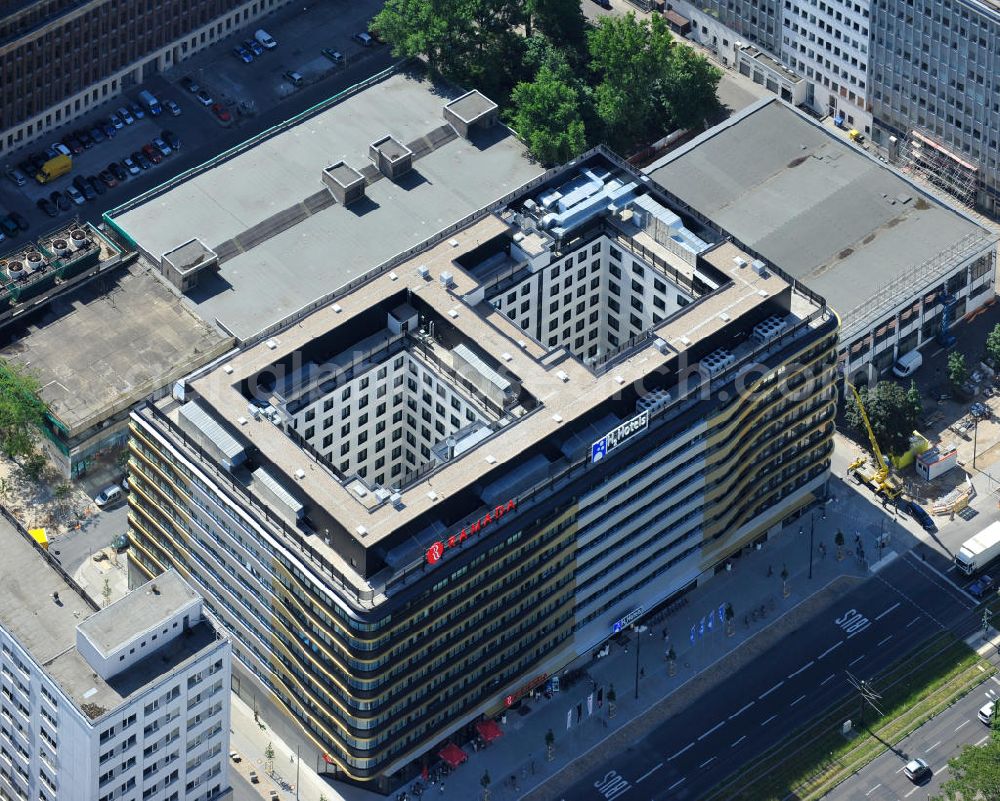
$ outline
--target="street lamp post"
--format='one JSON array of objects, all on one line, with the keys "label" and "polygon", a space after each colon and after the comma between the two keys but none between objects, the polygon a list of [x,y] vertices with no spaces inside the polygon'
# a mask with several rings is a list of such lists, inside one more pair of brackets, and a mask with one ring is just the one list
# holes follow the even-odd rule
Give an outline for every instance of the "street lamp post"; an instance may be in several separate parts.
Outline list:
[{"label": "street lamp post", "polygon": [[813,579],[813,567],[814,533],[814,513],[810,511],[810,539],[809,562],[809,569],[808,578]]},{"label": "street lamp post", "polygon": [[639,696],[640,660],[639,656],[642,637],[637,625],[632,627],[636,634],[636,655],[635,678],[635,699],[638,700]]},{"label": "street lamp post", "polygon": [[972,465],[974,469],[976,468],[977,448],[977,444],[978,424],[979,418],[977,414],[974,421],[974,440],[973,461]]}]

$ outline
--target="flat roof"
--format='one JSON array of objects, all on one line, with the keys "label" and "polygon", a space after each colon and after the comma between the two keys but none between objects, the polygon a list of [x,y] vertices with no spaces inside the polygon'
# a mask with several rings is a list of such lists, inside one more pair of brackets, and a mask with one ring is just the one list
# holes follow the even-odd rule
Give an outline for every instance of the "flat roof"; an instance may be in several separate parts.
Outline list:
[{"label": "flat roof", "polygon": [[[845,318],[895,278],[952,248],[967,250],[969,257],[995,239],[991,231],[924,191],[892,169],[777,98],[757,102],[646,169],[652,178],[668,191],[819,294]],[[875,308],[865,327],[880,321],[887,311]],[[924,287],[913,285],[913,296]]]},{"label": "flat roof", "polygon": [[[153,258],[196,237],[221,256],[219,274],[205,277],[187,296],[205,320],[217,320],[243,341],[517,188],[543,171],[526,157],[525,147],[502,125],[476,134],[471,141],[457,136],[444,120],[443,105],[460,94],[452,87],[398,72],[256,145],[113,217],[115,221]],[[365,196],[346,208],[336,203],[312,209],[304,201],[325,190],[320,176],[325,167],[341,161],[369,176]],[[369,162],[369,145],[388,134],[414,151],[413,172],[395,181],[381,180]],[[255,229],[240,248],[221,246]]]},{"label": "flat roof", "polygon": [[473,122],[485,114],[498,108],[497,104],[477,90],[472,90],[448,103],[448,108],[467,124]]},{"label": "flat roof", "polygon": [[[79,625],[112,609],[113,605],[102,612],[49,556],[14,528],[6,519],[0,517],[0,536],[4,557],[0,562],[0,585],[4,586],[0,599],[0,624],[58,684],[74,704],[89,718],[94,719],[121,706],[124,701],[218,641],[215,630],[205,621],[199,623],[188,637],[178,637],[169,645],[156,651],[109,682],[101,678],[76,646],[76,630]],[[142,586],[117,603],[122,603],[136,594],[142,595],[148,588]]]},{"label": "flat roof", "polygon": [[198,603],[201,597],[173,570],[169,570],[92,615],[78,626],[80,630],[105,657],[145,633],[154,629],[186,607]]},{"label": "flat roof", "polygon": [[199,319],[147,265],[136,263],[91,282],[71,294],[53,302],[40,322],[30,325],[20,337],[0,351],[1,357],[28,365],[41,384],[41,397],[72,437],[81,434],[100,421],[128,407],[159,388],[179,378],[229,349],[233,341],[209,323]]}]

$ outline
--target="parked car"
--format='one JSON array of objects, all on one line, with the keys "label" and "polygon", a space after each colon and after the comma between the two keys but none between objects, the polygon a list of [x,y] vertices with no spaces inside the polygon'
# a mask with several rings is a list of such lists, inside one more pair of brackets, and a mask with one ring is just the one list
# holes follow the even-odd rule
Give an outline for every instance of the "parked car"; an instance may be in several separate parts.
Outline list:
[{"label": "parked car", "polygon": [[65,191],[71,200],[77,205],[83,205],[87,198],[74,186],[69,186]]},{"label": "parked car", "polygon": [[362,47],[369,47],[373,45],[374,41],[370,34],[367,32],[361,32],[353,35],[352,39],[359,43]]},{"label": "parked car", "polygon": [[95,143],[89,132],[84,129],[80,129],[74,133],[76,138],[86,149],[91,149]]},{"label": "parked car", "polygon": [[165,157],[171,155],[172,149],[162,138],[158,137],[152,141],[152,145]]},{"label": "parked car", "polygon": [[180,149],[181,145],[181,140],[175,133],[168,129],[161,130],[161,138],[174,150]]},{"label": "parked car", "polygon": [[129,175],[135,175],[139,174],[140,170],[139,166],[132,157],[128,156],[122,159],[121,166],[126,170]]},{"label": "parked car", "polygon": [[141,169],[145,170],[149,169],[152,165],[151,163],[143,153],[139,151],[136,151],[131,154],[132,159],[138,164]]},{"label": "parked car", "polygon": [[936,527],[930,515],[919,505],[912,501],[908,501],[906,505],[906,510],[923,529],[928,532],[936,531]]},{"label": "parked car", "polygon": [[71,134],[64,138],[63,142],[71,151],[73,155],[78,155],[83,152],[84,146],[74,134]]},{"label": "parked car", "polygon": [[977,715],[980,721],[986,725],[990,726],[992,725],[996,702],[994,701],[990,701],[978,710]]},{"label": "parked car", "polygon": [[114,124],[109,121],[104,123],[103,123],[102,127],[105,134],[106,138],[114,138],[117,134],[117,129]]},{"label": "parked car", "polygon": [[72,156],[72,151],[66,145],[61,142],[56,142],[51,146],[51,150],[57,155]]},{"label": "parked car", "polygon": [[70,199],[57,189],[50,194],[49,198],[54,205],[61,211],[68,211],[71,207]]},{"label": "parked car", "polygon": [[971,584],[967,589],[970,594],[975,598],[981,600],[994,588],[995,584],[994,580],[989,575],[983,575]]},{"label": "parked car", "polygon": [[88,132],[95,145],[103,142],[107,138],[102,127],[96,126]]},{"label": "parked car", "polygon": [[18,187],[23,186],[27,183],[27,175],[20,169],[16,167],[8,165],[5,169],[5,173],[8,179]]},{"label": "parked car", "polygon": [[145,116],[145,111],[137,102],[133,102],[129,104],[129,109],[136,120],[142,120]]},{"label": "parked car", "polygon": [[192,94],[197,94],[200,90],[200,85],[189,76],[184,76],[181,80],[182,87]]},{"label": "parked car", "polygon": [[304,79],[302,75],[296,71],[287,71],[282,75],[294,86],[298,87],[304,84]]},{"label": "parked car", "polygon": [[242,42],[243,46],[252,52],[254,56],[259,56],[263,54],[265,49],[256,39],[249,39]]},{"label": "parked car", "polygon": [[103,170],[97,176],[106,188],[113,188],[118,185],[118,180],[110,170]]},{"label": "parked car", "polygon": [[176,102],[171,99],[164,100],[164,104],[171,116],[180,116],[181,112],[181,108]]},{"label": "parked car", "polygon": [[96,176],[92,175],[87,177],[87,183],[98,196],[106,194],[107,188],[101,180]]},{"label": "parked car", "polygon": [[242,61],[244,63],[253,63],[253,56],[251,52],[242,46],[234,47],[232,51],[235,57]]},{"label": "parked car", "polygon": [[142,147],[142,152],[154,165],[162,162],[163,156],[152,144],[148,143]]},{"label": "parked car", "polygon": [[343,65],[345,60],[343,55],[341,53],[330,48],[325,48],[320,52],[337,66]]},{"label": "parked car", "polygon": [[259,784],[259,779],[258,775],[255,770],[249,770],[249,777],[251,784]]},{"label": "parked car", "polygon": [[116,130],[120,130],[125,127],[125,123],[117,113],[112,113],[109,118],[109,122]]},{"label": "parked car", "polygon": [[117,484],[106,486],[95,498],[95,503],[100,508],[109,508],[124,499],[124,494],[121,489]]},{"label": "parked car", "polygon": [[8,216],[17,224],[21,231],[26,231],[30,227],[27,219],[17,211],[11,211]]},{"label": "parked car", "polygon": [[913,783],[919,783],[929,776],[931,772],[929,765],[923,758],[915,758],[905,765],[903,771],[905,776]]},{"label": "parked car", "polygon": [[50,157],[46,154],[42,153],[35,153],[30,156],[29,159],[34,168],[32,174],[38,173],[44,166]]},{"label": "parked car", "polygon": [[124,106],[118,108],[116,113],[126,125],[132,125],[135,121],[129,109]]},{"label": "parked car", "polygon": [[40,198],[36,204],[38,208],[50,217],[55,217],[58,212],[57,208],[46,198]]},{"label": "parked car", "polygon": [[8,237],[12,237],[16,236],[20,233],[20,229],[16,222],[8,215],[0,216],[0,230]]},{"label": "parked car", "polygon": [[214,101],[212,97],[203,89],[196,92],[196,97],[202,105],[207,107],[213,105]]},{"label": "parked car", "polygon": [[218,118],[221,122],[228,122],[232,120],[230,113],[220,104],[217,103],[212,106],[212,111]]}]

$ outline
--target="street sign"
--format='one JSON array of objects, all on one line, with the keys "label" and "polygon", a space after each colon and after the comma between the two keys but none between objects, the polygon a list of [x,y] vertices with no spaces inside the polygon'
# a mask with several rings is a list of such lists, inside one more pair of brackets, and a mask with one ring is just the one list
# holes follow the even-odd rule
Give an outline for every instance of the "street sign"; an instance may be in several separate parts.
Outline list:
[{"label": "street sign", "polygon": [[613,633],[617,634],[643,614],[644,610],[643,606],[638,606],[622,618],[617,621],[613,624]]}]

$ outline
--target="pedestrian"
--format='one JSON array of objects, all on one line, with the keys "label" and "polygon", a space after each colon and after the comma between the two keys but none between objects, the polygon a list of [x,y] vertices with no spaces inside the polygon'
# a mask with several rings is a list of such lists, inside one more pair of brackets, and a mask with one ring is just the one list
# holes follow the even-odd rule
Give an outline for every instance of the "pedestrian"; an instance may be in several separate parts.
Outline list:
[{"label": "pedestrian", "polygon": [[773,576],[773,570],[772,565],[769,564],[767,572],[767,577],[769,577]]},{"label": "pedestrian", "polygon": [[641,667],[640,670],[640,678],[644,678],[644,667]]},{"label": "pedestrian", "polygon": [[445,787],[444,783],[443,781],[440,785],[439,790],[441,796],[443,796]]},{"label": "pedestrian", "polygon": [[530,765],[530,771],[532,775],[535,775],[535,763],[534,759],[532,759]]},{"label": "pedestrian", "polygon": [[668,636],[667,628],[662,629],[662,637],[664,641],[666,641]]}]

